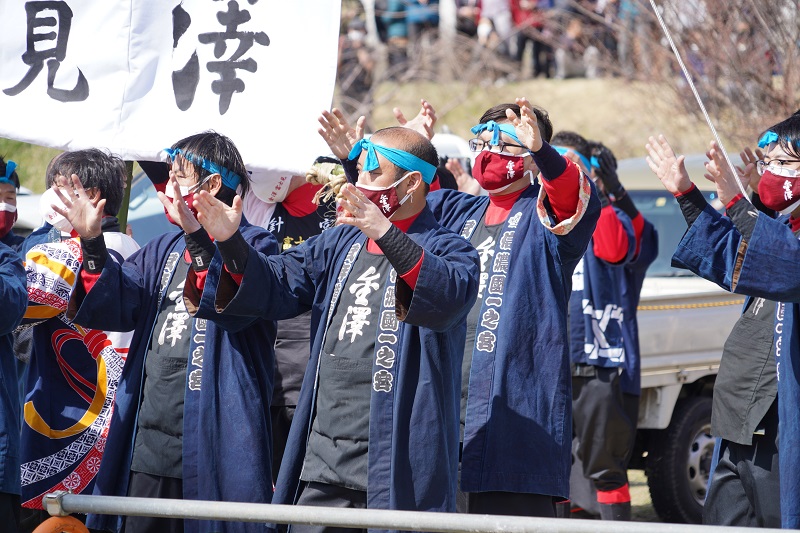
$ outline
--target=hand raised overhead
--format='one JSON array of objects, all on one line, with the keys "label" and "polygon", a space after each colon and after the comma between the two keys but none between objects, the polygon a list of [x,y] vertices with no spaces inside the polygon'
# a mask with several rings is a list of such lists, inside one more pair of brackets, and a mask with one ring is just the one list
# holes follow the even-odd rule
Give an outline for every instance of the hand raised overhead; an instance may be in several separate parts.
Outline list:
[{"label": "hand raised overhead", "polygon": [[538,126],[538,120],[529,101],[525,97],[516,98],[516,102],[520,107],[520,116],[516,115],[512,109],[506,109],[506,116],[515,128],[517,137],[523,145],[533,152],[537,152],[543,147],[543,141]]},{"label": "hand raised overhead", "polygon": [[217,241],[225,241],[231,238],[235,234],[239,227],[242,216],[242,201],[239,195],[235,196],[231,206],[229,206],[216,198],[206,191],[202,191],[195,196],[193,207],[198,211],[198,220],[209,235]]},{"label": "hand raised overhead", "polygon": [[335,108],[331,111],[323,111],[318,120],[321,126],[318,132],[326,142],[334,156],[341,160],[347,159],[351,149],[364,135],[364,126],[366,119],[363,115],[357,120],[356,127],[352,128],[343,114],[339,109]]},{"label": "hand raised overhead", "polygon": [[426,100],[422,99],[420,111],[413,119],[407,121],[401,110],[397,107],[393,108],[394,115],[400,125],[418,132],[424,136],[429,140],[433,139],[434,133],[433,128],[437,120],[435,109]]},{"label": "hand raised overhead", "polygon": [[51,206],[53,210],[66,218],[80,237],[88,239],[97,237],[102,234],[101,223],[102,225],[103,212],[106,200],[100,198],[99,189],[91,197],[84,188],[76,174],[71,174],[72,188],[61,188],[54,185],[52,188],[63,204],[63,208],[56,205]]},{"label": "hand raised overhead", "polygon": [[685,156],[677,156],[672,148],[663,135],[659,135],[658,139],[651,136],[646,147],[649,155],[646,160],[650,168],[660,180],[667,191],[674,195],[688,191],[692,186],[692,182],[685,167]]}]

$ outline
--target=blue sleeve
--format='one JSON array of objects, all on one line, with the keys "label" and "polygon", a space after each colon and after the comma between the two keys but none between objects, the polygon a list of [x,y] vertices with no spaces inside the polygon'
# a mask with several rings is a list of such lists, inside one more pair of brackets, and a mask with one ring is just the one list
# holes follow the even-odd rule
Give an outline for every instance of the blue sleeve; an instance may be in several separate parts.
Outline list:
[{"label": "blue sleeve", "polygon": [[688,230],[680,242],[672,258],[672,263],[674,267],[687,269],[701,277],[714,283],[728,291],[732,291],[734,274],[738,252],[743,239],[730,219],[721,215],[711,205],[706,205],[700,215]]},{"label": "blue sleeve", "polygon": [[100,276],[89,292],[85,291],[82,279],[77,280],[67,311],[67,317],[75,323],[88,328],[109,331],[130,331],[135,329],[143,306],[160,289],[153,283],[148,285],[145,276],[146,268],[154,263],[160,275],[161,262],[150,256],[154,247],[146,246],[133,254],[122,265],[113,260],[106,261]]},{"label": "blue sleeve", "polygon": [[[415,288],[411,294],[410,304],[405,314],[401,311],[398,318],[409,324],[441,332],[451,329],[466,318],[477,297],[480,270],[478,254],[470,243],[456,234],[442,230],[440,234],[427,245],[423,245],[424,251],[423,260]],[[397,283],[397,302],[402,305],[404,292],[411,291],[399,277]]]},{"label": "blue sleeve", "polygon": [[[228,313],[222,314],[218,312],[215,302],[218,287],[220,283],[220,278],[224,277],[230,283],[232,279],[225,269],[220,253],[217,249],[209,269],[202,294],[199,303],[195,295],[186,290],[184,294],[188,305],[195,305],[197,310],[192,310],[195,317],[212,320],[216,325],[229,332],[239,332],[260,319],[257,315],[244,316]],[[265,229],[259,227],[251,226],[243,231],[243,236],[249,245],[262,256],[270,256],[278,254],[280,250],[278,243],[274,236]]]},{"label": "blue sleeve", "polygon": [[13,332],[22,319],[27,307],[27,293],[25,272],[22,265],[22,260],[16,252],[4,244],[0,243],[0,303],[0,335],[5,335]]},{"label": "blue sleeve", "polygon": [[318,235],[278,255],[264,255],[250,245],[247,261],[240,284],[236,283],[220,261],[212,263],[208,276],[214,276],[216,290],[214,296],[214,307],[216,312],[225,315],[259,318],[269,320],[280,320],[294,317],[311,309],[316,293],[316,279],[317,271],[314,267],[326,253],[334,250],[326,250]]},{"label": "blue sleeve", "polygon": [[797,267],[800,262],[800,243],[789,226],[782,221],[759,214],[752,237],[746,244],[743,261],[737,277],[734,292],[752,296],[787,302],[800,302],[800,271]]}]

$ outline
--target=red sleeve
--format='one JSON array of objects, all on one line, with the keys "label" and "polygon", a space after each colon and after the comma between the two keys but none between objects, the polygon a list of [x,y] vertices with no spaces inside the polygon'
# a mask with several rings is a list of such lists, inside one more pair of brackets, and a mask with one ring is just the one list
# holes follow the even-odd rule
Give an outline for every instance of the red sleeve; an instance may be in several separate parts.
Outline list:
[{"label": "red sleeve", "polygon": [[310,183],[306,183],[294,189],[283,201],[282,204],[290,215],[294,217],[303,217],[315,212],[318,206],[312,202],[315,195],[322,187],[321,185],[315,185]]},{"label": "red sleeve", "polygon": [[554,213],[558,221],[563,221],[573,216],[576,212],[579,198],[580,176],[580,169],[571,161],[567,159],[567,164],[563,173],[553,180],[541,179],[542,185],[548,197]]},{"label": "red sleeve", "polygon": [[230,275],[233,280],[237,285],[241,285],[241,282],[243,278],[243,274],[238,274],[230,272],[227,268],[226,266],[225,268],[226,272]]},{"label": "red sleeve", "polygon": [[634,230],[634,234],[636,239],[636,250],[635,254],[638,256],[641,246],[642,237],[645,223],[644,217],[639,212],[636,217],[632,221],[633,226]]},{"label": "red sleeve", "polygon": [[157,192],[165,192],[168,182],[168,181],[158,183],[154,183],[154,188],[155,188]]},{"label": "red sleeve", "polygon": [[595,255],[599,258],[610,263],[618,263],[624,260],[627,254],[629,242],[628,237],[622,224],[614,210],[613,206],[609,205],[602,209],[593,237],[593,250]]},{"label": "red sleeve", "polygon": [[207,276],[208,270],[196,271],[194,269],[190,269],[188,279],[192,282],[198,293],[202,293],[204,288],[205,281]]},{"label": "red sleeve", "polygon": [[415,288],[421,268],[422,263],[424,258],[424,250],[419,260],[413,268],[405,274],[401,274],[400,276],[409,286],[413,291]]},{"label": "red sleeve", "polygon": [[694,190],[697,188],[695,184],[693,182],[691,186],[691,187],[685,191],[683,192],[678,192],[674,194],[674,197],[678,198],[689,194]]},{"label": "red sleeve", "polygon": [[730,208],[740,200],[742,200],[744,197],[743,193],[739,193],[730,200],[726,206],[726,211],[730,210]]},{"label": "red sleeve", "polygon": [[80,274],[80,278],[83,285],[84,291],[88,294],[98,280],[101,274],[99,273],[94,274],[90,273],[85,270],[81,270]]}]

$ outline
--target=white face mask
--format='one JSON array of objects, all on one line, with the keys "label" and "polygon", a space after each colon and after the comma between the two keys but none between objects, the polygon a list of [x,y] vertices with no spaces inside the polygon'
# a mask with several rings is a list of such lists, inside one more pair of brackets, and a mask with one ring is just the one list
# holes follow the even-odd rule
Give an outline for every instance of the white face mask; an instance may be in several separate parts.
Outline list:
[{"label": "white face mask", "polygon": [[12,213],[17,211],[17,207],[16,205],[3,202],[0,202],[0,212],[10,212]]},{"label": "white face mask", "polygon": [[[191,187],[187,186],[179,186],[181,197],[185,198],[190,195],[190,190],[194,188],[194,186]],[[174,189],[169,183],[164,190],[165,196],[170,199],[174,199]]]},{"label": "white face mask", "polygon": [[73,228],[69,221],[60,214],[52,209],[51,205],[56,205],[63,209],[65,206],[53,189],[47,189],[42,195],[40,201],[40,212],[45,221],[65,233],[71,233]]}]

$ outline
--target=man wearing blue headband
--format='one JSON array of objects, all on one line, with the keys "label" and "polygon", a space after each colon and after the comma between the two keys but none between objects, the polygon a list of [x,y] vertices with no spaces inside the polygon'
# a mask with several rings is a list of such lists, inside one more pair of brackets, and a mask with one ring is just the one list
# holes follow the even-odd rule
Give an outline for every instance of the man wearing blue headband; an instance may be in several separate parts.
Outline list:
[{"label": "man wearing blue headband", "polygon": [[[211,131],[184,138],[167,151],[171,162],[167,180],[159,180],[159,196],[170,219],[183,230],[158,236],[121,264],[111,259],[99,232],[102,201],[94,205],[78,182],[67,194],[59,193],[65,207],[58,210],[80,235],[83,258],[80,280],[69,303],[68,316],[77,324],[97,329],[135,332],[121,377],[105,450],[95,486],[94,494],[268,503],[272,499],[270,408],[273,384],[275,324],[248,317],[217,316],[206,300],[203,313],[197,313],[206,283],[216,285],[216,278],[209,268],[221,260],[213,242],[193,212],[194,195],[199,189],[227,205],[242,205],[235,188],[248,191],[249,182],[242,158],[231,139]],[[89,515],[88,527],[129,533],[186,531],[207,532],[252,532],[264,530],[262,526],[205,521],[187,521],[162,518]],[[243,240],[262,253],[278,253],[278,243],[269,232],[242,219],[237,223]]]},{"label": "man wearing blue headband", "polygon": [[[312,309],[312,350],[276,487],[274,503],[361,508],[438,511],[456,511],[459,376],[465,331],[463,322],[477,295],[479,258],[470,243],[439,225],[426,205],[426,192],[438,160],[435,148],[425,137],[409,129],[396,127],[379,131],[350,154],[360,167],[357,184],[345,184],[340,192],[337,226],[277,256],[266,257],[244,243],[236,225],[240,211],[229,208],[204,192],[196,204],[201,219],[215,239],[226,265],[209,273],[220,278],[213,303],[222,314],[280,320]],[[327,528],[293,525],[291,531],[319,531]]]},{"label": "man wearing blue headband", "polygon": [[567,307],[571,273],[586,249],[598,218],[599,204],[592,184],[572,161],[563,157],[548,143],[553,129],[546,112],[521,98],[514,104],[501,104],[486,111],[473,131],[472,149],[479,152],[473,170],[475,178],[490,195],[477,197],[454,191],[434,191],[428,198],[433,213],[444,226],[459,233],[476,247],[482,260],[479,296],[468,317],[462,370],[461,419],[463,442],[460,488],[466,495],[465,509],[471,513],[554,516],[554,501],[568,498],[571,457],[571,416],[570,369],[567,336]]},{"label": "man wearing blue headband", "polygon": [[[718,196],[727,209],[724,216],[707,202],[686,171],[682,156],[678,157],[664,137],[650,138],[648,164],[668,191],[674,194],[689,226],[672,259],[673,265],[688,269],[729,291],[748,296],[740,317],[726,341],[713,393],[711,431],[716,440],[703,516],[704,524],[746,527],[800,528],[800,454],[796,445],[800,429],[797,407],[800,400],[798,378],[800,325],[800,283],[795,268],[800,258],[800,208],[797,201],[797,179],[800,175],[800,110],[763,133],[755,154],[748,148],[741,155],[745,169],[735,176],[716,143],[710,146],[705,176],[715,182]],[[750,204],[740,191],[738,182],[753,190]]]},{"label": "man wearing blue headband", "polygon": [[589,142],[576,132],[563,131],[553,135],[553,142],[587,169],[587,173],[595,182],[602,207],[600,217],[586,252],[573,273],[571,297],[569,301],[570,351],[573,367],[572,385],[576,456],[571,483],[572,503],[607,520],[631,520],[631,503],[627,472],[635,441],[640,389],[640,363],[636,310],[646,270],[655,259],[658,251],[656,230],[638,211],[619,180],[616,170],[616,160],[610,150],[599,143]]}]

